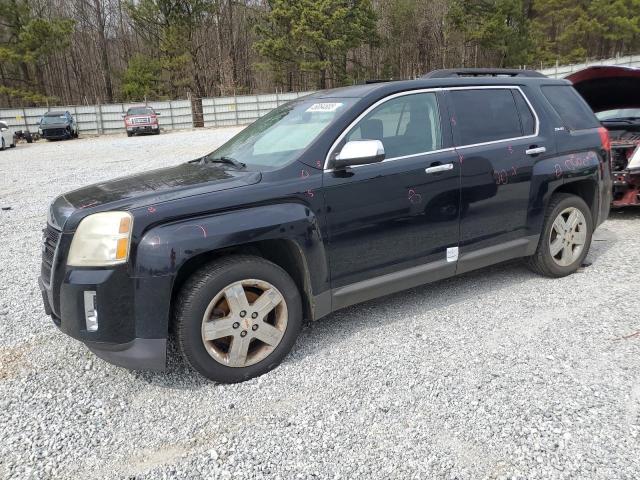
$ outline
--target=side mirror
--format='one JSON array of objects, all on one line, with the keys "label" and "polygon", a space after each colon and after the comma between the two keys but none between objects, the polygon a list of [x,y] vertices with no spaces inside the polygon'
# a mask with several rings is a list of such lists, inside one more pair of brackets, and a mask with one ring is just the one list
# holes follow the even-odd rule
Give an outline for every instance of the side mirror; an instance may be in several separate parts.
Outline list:
[{"label": "side mirror", "polygon": [[160,116],[162,114],[159,112],[155,112],[156,117],[157,116]]},{"label": "side mirror", "polygon": [[380,140],[358,140],[347,142],[332,163],[332,168],[341,169],[350,166],[374,163],[384,161],[385,155],[384,146]]}]

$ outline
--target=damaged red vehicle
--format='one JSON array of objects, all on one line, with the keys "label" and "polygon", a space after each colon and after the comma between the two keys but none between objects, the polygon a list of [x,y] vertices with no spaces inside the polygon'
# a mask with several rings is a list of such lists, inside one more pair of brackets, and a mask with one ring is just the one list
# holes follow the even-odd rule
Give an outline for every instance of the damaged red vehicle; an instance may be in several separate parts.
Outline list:
[{"label": "damaged red vehicle", "polygon": [[574,88],[583,96],[601,122],[609,130],[611,145],[611,162],[613,185],[612,207],[640,206],[640,68],[613,66],[593,66],[575,73],[565,78],[574,84]]}]

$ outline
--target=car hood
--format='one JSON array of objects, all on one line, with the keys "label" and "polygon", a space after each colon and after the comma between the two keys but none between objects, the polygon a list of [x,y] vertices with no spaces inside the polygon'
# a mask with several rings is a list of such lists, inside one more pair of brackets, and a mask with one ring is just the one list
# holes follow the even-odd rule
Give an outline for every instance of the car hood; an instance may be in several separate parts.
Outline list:
[{"label": "car hood", "polygon": [[594,112],[626,108],[640,108],[640,69],[631,67],[609,66],[594,66],[575,72],[565,78],[572,82],[575,88],[583,97],[590,106]]},{"label": "car hood", "polygon": [[79,209],[89,213],[118,209],[128,210],[195,195],[241,187],[257,183],[261,180],[261,173],[228,168],[219,165],[205,164],[198,162],[188,162],[176,166],[154,170],[95,184],[60,195],[50,206],[48,221],[56,228],[63,229],[68,218]]}]

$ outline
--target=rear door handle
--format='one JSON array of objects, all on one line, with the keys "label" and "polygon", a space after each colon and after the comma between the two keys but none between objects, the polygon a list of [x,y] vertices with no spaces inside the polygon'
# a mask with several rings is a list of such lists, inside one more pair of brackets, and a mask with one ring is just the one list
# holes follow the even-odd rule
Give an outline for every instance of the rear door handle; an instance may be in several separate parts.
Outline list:
[{"label": "rear door handle", "polygon": [[546,147],[538,147],[532,146],[532,147],[524,151],[528,155],[538,155],[546,152]]},{"label": "rear door handle", "polygon": [[453,163],[449,163],[445,164],[439,165],[429,167],[425,169],[426,174],[431,174],[445,171],[452,170],[454,167]]}]

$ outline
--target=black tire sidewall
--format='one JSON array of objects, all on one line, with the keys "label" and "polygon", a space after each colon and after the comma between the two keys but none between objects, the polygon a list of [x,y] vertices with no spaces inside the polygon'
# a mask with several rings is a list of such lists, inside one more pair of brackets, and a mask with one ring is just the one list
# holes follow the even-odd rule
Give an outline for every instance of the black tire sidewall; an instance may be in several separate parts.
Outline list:
[{"label": "black tire sidewall", "polygon": [[[541,238],[542,259],[546,267],[554,276],[559,277],[565,276],[575,272],[582,264],[589,251],[593,233],[593,221],[591,212],[586,203],[580,197],[574,196],[568,196],[557,203],[550,214],[542,232],[543,238]],[[583,250],[579,258],[570,265],[565,267],[558,265],[553,259],[550,250],[549,240],[553,223],[557,217],[561,212],[570,207],[578,208],[584,216],[587,226],[587,234]]]},{"label": "black tire sidewall", "polygon": [[[294,282],[282,269],[266,261],[243,261],[219,271],[214,275],[209,276],[205,274],[200,282],[195,282],[195,290],[184,292],[188,299],[178,318],[179,343],[183,354],[194,369],[211,380],[226,383],[240,382],[263,374],[275,368],[286,356],[294,345],[302,325],[302,312],[300,295]],[[246,367],[231,367],[223,365],[211,357],[204,346],[201,335],[201,326],[205,310],[215,295],[228,285],[238,281],[252,278],[262,280],[274,285],[284,297],[288,311],[287,328],[281,341],[269,356],[256,364]]]}]

